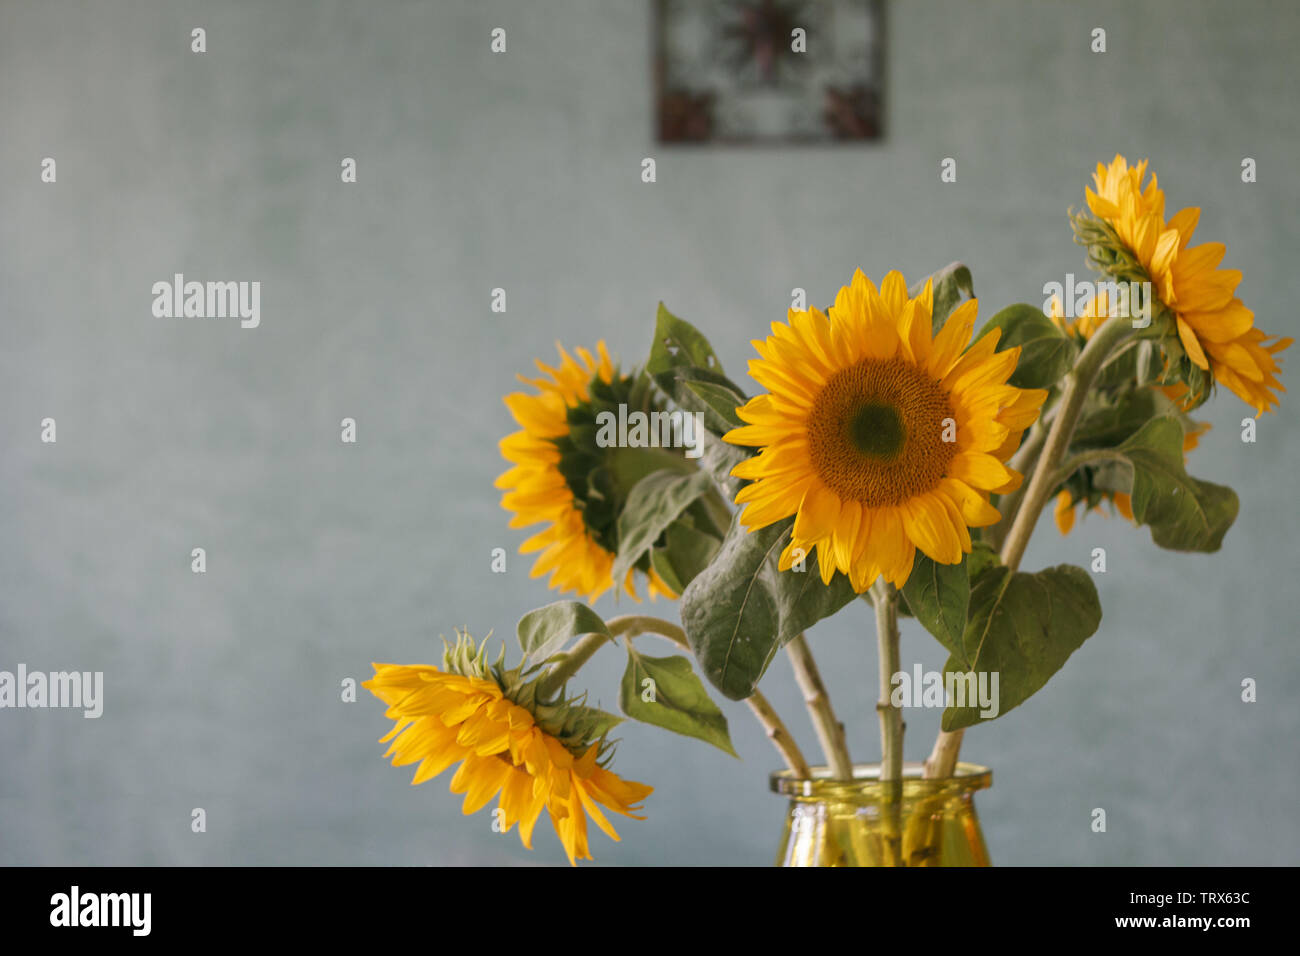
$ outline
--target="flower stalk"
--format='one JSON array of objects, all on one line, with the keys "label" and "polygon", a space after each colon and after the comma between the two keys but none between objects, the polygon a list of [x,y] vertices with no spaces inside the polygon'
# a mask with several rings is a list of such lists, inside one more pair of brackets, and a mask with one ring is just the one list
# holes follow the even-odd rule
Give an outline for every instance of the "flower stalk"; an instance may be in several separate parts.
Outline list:
[{"label": "flower stalk", "polygon": [[582,637],[573,648],[552,666],[538,684],[538,693],[541,697],[550,698],[560,691],[564,685],[602,646],[610,641],[609,637],[601,633],[590,633]]},{"label": "flower stalk", "polygon": [[1041,454],[1026,488],[1000,556],[1001,563],[1013,571],[1017,570],[1042,511],[1050,497],[1059,468],[1071,440],[1090,387],[1111,351],[1134,332],[1131,324],[1120,321],[1111,321],[1103,324],[1080,354],[1074,367],[1065,379],[1059,410],[1053,422]]},{"label": "flower stalk", "polygon": [[893,865],[902,866],[901,807],[904,725],[901,709],[892,705],[893,676],[900,670],[900,637],[897,612],[898,590],[881,576],[870,588],[875,609],[879,665],[879,699],[877,705],[881,736],[880,778],[884,803],[884,834],[886,858]]},{"label": "flower stalk", "polygon": [[904,726],[900,709],[893,706],[891,700],[893,687],[892,678],[900,669],[900,640],[897,616],[898,591],[881,577],[872,585],[872,595],[875,611],[879,660],[879,699],[877,705],[881,737],[881,781],[901,780],[902,775]]},{"label": "flower stalk", "polygon": [[800,633],[786,647],[794,672],[796,680],[802,692],[833,778],[839,780],[850,780],[852,776],[852,764],[847,747],[844,726],[836,717],[824,685],[804,635]]}]

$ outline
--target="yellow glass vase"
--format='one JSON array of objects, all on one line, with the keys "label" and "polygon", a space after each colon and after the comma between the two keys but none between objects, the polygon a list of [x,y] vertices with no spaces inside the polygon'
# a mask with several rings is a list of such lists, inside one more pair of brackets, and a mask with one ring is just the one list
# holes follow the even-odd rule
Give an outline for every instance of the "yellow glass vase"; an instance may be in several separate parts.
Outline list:
[{"label": "yellow glass vase", "polygon": [[852,780],[833,780],[825,767],[813,768],[811,778],[799,778],[789,770],[772,773],[771,789],[790,800],[776,866],[933,866],[950,867],[991,865],[973,802],[973,793],[991,785],[992,773],[988,768],[960,762],[951,778],[922,780],[922,764],[905,764],[903,779],[888,785],[880,782],[878,765],[855,766]]}]

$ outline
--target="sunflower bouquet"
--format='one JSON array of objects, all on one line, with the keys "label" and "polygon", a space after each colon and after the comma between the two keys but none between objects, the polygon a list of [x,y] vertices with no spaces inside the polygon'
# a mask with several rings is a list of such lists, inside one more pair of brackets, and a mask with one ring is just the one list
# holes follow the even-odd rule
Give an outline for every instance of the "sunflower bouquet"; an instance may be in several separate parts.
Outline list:
[{"label": "sunflower bouquet", "polygon": [[[377,664],[368,688],[387,704],[394,764],[416,764],[416,785],[458,764],[450,786],[471,814],[496,799],[499,819],[528,845],[545,810],[571,861],[590,858],[586,818],[617,840],[605,811],[633,818],[652,789],[613,773],[611,730],[626,716],[733,752],[726,719],[709,690],[746,704],[782,757],[786,781],[847,786],[868,776],[885,794],[869,849],[852,833],[816,861],[924,865],[954,862],[935,801],[967,765],[957,763],[964,731],[1006,713],[1037,692],[1100,625],[1102,610],[1089,571],[1073,565],[1021,570],[1027,544],[1049,502],[1064,534],[1081,511],[1111,508],[1171,551],[1216,552],[1238,511],[1233,490],[1189,476],[1184,461],[1207,426],[1190,417],[1222,384],[1259,414],[1274,409],[1280,392],[1278,355],[1292,340],[1267,337],[1235,293],[1242,274],[1218,267],[1226,251],[1221,243],[1190,244],[1200,211],[1189,207],[1167,219],[1156,177],[1120,156],[1099,167],[1071,228],[1100,279],[1079,296],[1056,295],[1046,307],[1012,304],[980,325],[971,272],[957,262],[912,285],[896,270],[874,283],[859,270],[827,309],[791,309],[755,347],[748,372],[763,391],[751,396],[728,377],[706,336],[660,304],[650,353],[642,365],[623,373],[602,343],[560,355],[504,401],[521,429],[500,441],[509,469],[497,480],[512,527],[542,526],[520,549],[537,555],[532,574],[577,597],[531,611],[518,623],[519,662],[507,670],[504,647],[491,662],[486,644],[461,633],[436,667]],[[880,763],[855,767],[805,632],[860,599],[873,606],[879,658]],[[898,617],[911,616],[947,650],[941,731],[924,763],[904,765]],[[813,769],[758,686],[775,656],[787,653],[825,756]],[[620,716],[592,707],[568,685],[588,659],[609,644],[621,645],[628,659],[619,690]],[[636,613],[606,619],[589,606],[610,590],[638,600],[641,589],[675,603],[672,619]],[[900,799],[909,778],[932,784],[918,803]],[[675,645],[669,656],[651,656],[647,634]],[[962,690],[991,687],[995,700]]]}]

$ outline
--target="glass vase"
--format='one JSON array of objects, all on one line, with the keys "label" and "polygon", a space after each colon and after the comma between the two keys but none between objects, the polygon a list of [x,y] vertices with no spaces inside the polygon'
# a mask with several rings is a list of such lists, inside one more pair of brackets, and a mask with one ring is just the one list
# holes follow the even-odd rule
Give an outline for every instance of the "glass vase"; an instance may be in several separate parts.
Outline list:
[{"label": "glass vase", "polygon": [[960,762],[951,778],[922,780],[922,764],[904,764],[903,780],[882,784],[878,765],[856,765],[852,780],[832,780],[826,767],[813,768],[811,778],[798,777],[788,770],[771,774],[771,790],[790,799],[776,866],[991,866],[973,801],[974,792],[991,786],[992,774],[988,768]]}]

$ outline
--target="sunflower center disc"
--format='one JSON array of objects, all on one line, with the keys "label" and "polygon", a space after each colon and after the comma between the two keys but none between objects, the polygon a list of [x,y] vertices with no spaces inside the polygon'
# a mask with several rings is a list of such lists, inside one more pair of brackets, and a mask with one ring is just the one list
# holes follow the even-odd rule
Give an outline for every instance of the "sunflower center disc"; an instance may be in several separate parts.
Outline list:
[{"label": "sunflower center disc", "polygon": [[921,369],[898,358],[888,360],[868,359],[834,373],[818,394],[808,420],[808,437],[812,463],[821,480],[844,500],[857,500],[870,507],[894,506],[934,488],[945,475],[956,445],[944,441],[945,422],[953,417],[947,393]]},{"label": "sunflower center disc", "polygon": [[861,407],[853,416],[849,425],[849,434],[853,444],[866,456],[886,460],[894,458],[902,449],[906,437],[900,415],[892,405],[877,403],[869,403]]}]

